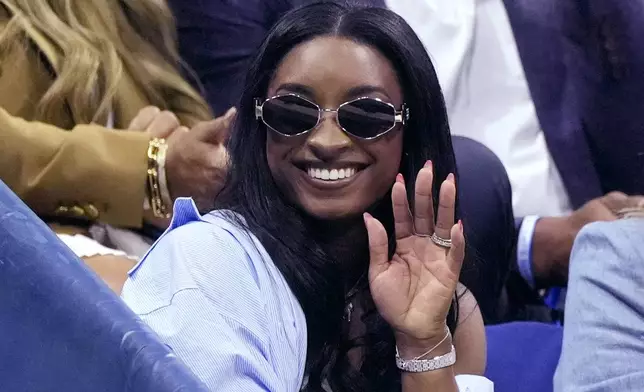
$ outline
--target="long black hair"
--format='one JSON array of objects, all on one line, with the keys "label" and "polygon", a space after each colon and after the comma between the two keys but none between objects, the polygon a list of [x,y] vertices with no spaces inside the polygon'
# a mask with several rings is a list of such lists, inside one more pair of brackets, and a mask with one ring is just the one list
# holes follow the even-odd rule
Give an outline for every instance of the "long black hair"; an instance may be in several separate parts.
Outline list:
[{"label": "long black hair", "polygon": [[[421,42],[407,23],[393,12],[379,8],[368,8],[330,2],[320,2],[291,11],[276,24],[263,43],[249,69],[234,128],[229,143],[231,168],[227,184],[217,199],[217,207],[233,210],[244,218],[243,227],[258,237],[285,278],[299,301],[306,316],[308,332],[307,368],[308,380],[306,390],[321,390],[323,382],[328,382],[334,392],[347,391],[392,391],[400,388],[400,377],[394,362],[394,334],[375,309],[366,284],[362,287],[367,299],[363,319],[368,332],[356,341],[349,340],[343,317],[346,289],[341,267],[318,237],[320,221],[315,221],[285,199],[275,184],[268,166],[266,154],[267,128],[255,119],[254,99],[266,97],[269,82],[284,57],[296,46],[319,36],[335,36],[347,38],[379,50],[391,63],[397,73],[411,117],[403,130],[403,154],[400,171],[404,175],[411,200],[417,173],[429,159],[433,160],[435,173],[434,202],[438,203],[439,186],[449,173],[457,174],[444,101],[434,68]],[[395,239],[390,198],[386,197],[371,212],[384,223],[390,239]],[[364,355],[359,369],[355,369],[348,361],[347,350],[356,345],[361,345]],[[453,305],[448,318],[448,325],[453,332],[456,324],[457,306]],[[395,247],[395,242],[391,241],[391,252]]]}]

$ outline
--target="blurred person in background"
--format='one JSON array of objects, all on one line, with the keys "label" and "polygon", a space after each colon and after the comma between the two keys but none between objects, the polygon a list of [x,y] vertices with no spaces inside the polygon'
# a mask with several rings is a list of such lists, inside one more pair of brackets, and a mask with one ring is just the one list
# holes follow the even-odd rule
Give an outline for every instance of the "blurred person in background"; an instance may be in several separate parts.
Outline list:
[{"label": "blurred person in background", "polygon": [[[517,220],[517,271],[522,277],[513,275],[512,290],[527,291],[520,279],[534,288],[566,285],[570,252],[577,233],[586,223],[616,219],[618,210],[636,205],[640,197],[627,195],[644,194],[644,183],[640,180],[644,171],[644,135],[639,129],[640,110],[628,101],[644,96],[641,92],[644,80],[627,70],[643,60],[644,41],[631,38],[641,36],[644,17],[644,5],[629,2],[567,1],[543,1],[538,5],[511,0],[456,0],[448,2],[433,0],[386,1],[388,6],[406,18],[424,42],[437,66],[437,72],[444,90],[453,134],[470,137],[489,147],[503,162],[511,181],[513,209]],[[557,306],[556,296],[551,296],[550,306]]]},{"label": "blurred person in background", "polygon": [[152,0],[128,0],[113,2],[94,0],[0,0],[0,178],[60,234],[61,238],[81,257],[102,256],[123,261],[141,256],[148,249],[149,241],[142,232],[153,233],[167,226],[172,200],[179,196],[193,196],[206,210],[221,186],[227,158],[222,143],[235,110],[214,121],[207,103],[182,75],[183,67],[176,49],[174,20],[164,1]]}]

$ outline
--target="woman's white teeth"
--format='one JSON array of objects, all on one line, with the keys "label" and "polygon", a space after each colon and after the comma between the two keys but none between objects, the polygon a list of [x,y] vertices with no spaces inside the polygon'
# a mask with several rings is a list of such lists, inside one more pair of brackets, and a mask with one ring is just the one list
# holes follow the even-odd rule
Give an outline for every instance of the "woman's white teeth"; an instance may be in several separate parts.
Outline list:
[{"label": "woman's white teeth", "polygon": [[333,169],[329,170],[330,169],[309,168],[308,171],[309,176],[316,179],[320,179],[328,181],[333,181],[348,178],[352,176],[356,173],[356,169],[354,168]]}]

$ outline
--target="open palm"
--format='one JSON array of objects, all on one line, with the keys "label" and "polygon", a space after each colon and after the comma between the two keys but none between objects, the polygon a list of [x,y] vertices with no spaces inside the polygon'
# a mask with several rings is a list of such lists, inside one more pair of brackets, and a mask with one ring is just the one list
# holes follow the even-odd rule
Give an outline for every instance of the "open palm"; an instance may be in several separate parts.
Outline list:
[{"label": "open palm", "polygon": [[[435,225],[432,195],[433,176],[431,163],[419,172],[416,183],[414,212],[413,217],[410,211],[404,181],[400,175],[392,188],[392,198],[396,238],[396,251],[390,261],[388,254],[388,240],[387,233],[383,225],[373,217],[366,215],[365,220],[369,237],[370,255],[369,282],[372,295],[379,312],[396,332],[420,340],[430,340],[443,335],[447,316],[456,288],[464,254],[465,243],[461,223],[454,225],[454,212],[456,189],[454,179],[451,175],[441,185],[437,220]],[[435,244],[430,237],[434,233],[443,239],[451,239],[452,243],[451,249]]]}]

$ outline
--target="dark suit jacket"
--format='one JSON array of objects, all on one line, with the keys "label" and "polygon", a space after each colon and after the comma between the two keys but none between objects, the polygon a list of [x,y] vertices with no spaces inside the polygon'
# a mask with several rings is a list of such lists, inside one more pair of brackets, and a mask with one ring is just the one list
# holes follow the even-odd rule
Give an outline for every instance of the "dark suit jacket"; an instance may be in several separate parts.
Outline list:
[{"label": "dark suit jacket", "polygon": [[[297,7],[313,2],[317,0],[168,0],[177,20],[180,53],[188,64],[193,68],[203,84],[209,102],[217,115],[223,114],[228,108],[235,105],[240,95],[248,65],[261,43],[274,24],[287,12]],[[384,0],[348,0],[354,3],[372,5],[384,7]]]},{"label": "dark suit jacket", "polygon": [[[644,3],[636,1],[594,0],[504,0],[535,105],[550,150],[560,172],[574,208],[611,190],[644,194],[644,72]],[[187,62],[194,68],[204,84],[210,102],[218,115],[237,102],[247,66],[256,49],[277,19],[291,8],[314,0],[169,0],[177,16],[181,52]],[[366,4],[384,6],[384,0],[361,0]]]},{"label": "dark suit jacket", "polygon": [[574,207],[578,207],[593,198],[614,190],[635,194],[644,194],[644,113],[644,74],[641,70],[644,65],[644,3],[636,1],[592,0],[505,0],[506,6],[539,119],[545,134],[549,149],[558,167]]}]

